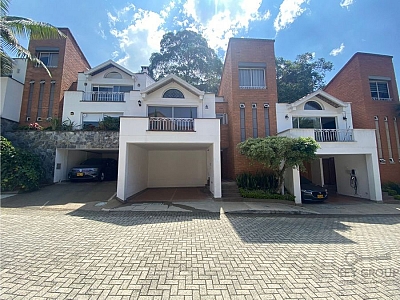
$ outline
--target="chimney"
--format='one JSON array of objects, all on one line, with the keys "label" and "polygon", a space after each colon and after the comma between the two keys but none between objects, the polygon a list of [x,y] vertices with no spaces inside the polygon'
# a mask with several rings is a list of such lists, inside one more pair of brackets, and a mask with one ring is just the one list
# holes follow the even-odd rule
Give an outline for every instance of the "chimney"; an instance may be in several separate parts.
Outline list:
[{"label": "chimney", "polygon": [[147,66],[141,66],[141,73],[149,74],[149,67]]}]

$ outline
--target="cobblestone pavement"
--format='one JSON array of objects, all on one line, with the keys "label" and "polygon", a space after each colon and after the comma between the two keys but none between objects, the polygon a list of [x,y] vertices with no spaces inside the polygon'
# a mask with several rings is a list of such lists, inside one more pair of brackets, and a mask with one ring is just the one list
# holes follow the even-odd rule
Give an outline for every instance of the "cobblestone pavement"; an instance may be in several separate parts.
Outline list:
[{"label": "cobblestone pavement", "polygon": [[274,299],[400,299],[400,216],[325,217],[305,216],[238,215],[202,213],[154,213],[120,212],[116,213],[81,211],[48,211],[28,209],[3,209],[1,217],[1,299]]}]

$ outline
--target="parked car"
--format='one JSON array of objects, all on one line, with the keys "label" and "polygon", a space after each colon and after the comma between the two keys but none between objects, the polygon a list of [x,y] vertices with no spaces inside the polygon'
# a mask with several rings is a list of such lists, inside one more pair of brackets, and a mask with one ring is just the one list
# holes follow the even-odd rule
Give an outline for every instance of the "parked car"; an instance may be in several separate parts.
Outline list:
[{"label": "parked car", "polygon": [[300,181],[301,189],[301,195],[302,201],[316,201],[321,202],[327,199],[328,195],[328,190],[318,185],[314,184],[309,180],[301,175]]},{"label": "parked car", "polygon": [[91,158],[84,161],[78,166],[72,168],[69,173],[68,177],[71,181],[84,180],[95,180],[102,181],[106,179],[109,180],[114,180],[117,178],[118,168],[118,164],[117,160],[110,158]]}]

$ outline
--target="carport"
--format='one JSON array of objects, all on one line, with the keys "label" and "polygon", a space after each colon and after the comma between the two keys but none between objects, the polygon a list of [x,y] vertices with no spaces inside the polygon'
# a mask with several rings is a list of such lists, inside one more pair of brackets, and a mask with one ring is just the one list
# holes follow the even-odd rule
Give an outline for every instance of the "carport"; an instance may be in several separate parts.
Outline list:
[{"label": "carport", "polygon": [[95,149],[97,148],[85,149],[57,148],[56,151],[55,165],[54,174],[54,182],[64,181],[68,179],[68,173],[71,168],[78,165],[85,160],[91,158],[113,158],[118,160],[118,156],[119,150],[117,149]]},{"label": "carport", "polygon": [[205,199],[206,194],[199,192],[207,186],[212,189],[214,164],[213,145],[209,143],[128,143],[126,149],[126,158],[125,163],[121,162],[119,165],[119,189],[122,185],[127,196],[124,200],[129,199],[136,195],[136,199],[156,201],[176,199]]}]

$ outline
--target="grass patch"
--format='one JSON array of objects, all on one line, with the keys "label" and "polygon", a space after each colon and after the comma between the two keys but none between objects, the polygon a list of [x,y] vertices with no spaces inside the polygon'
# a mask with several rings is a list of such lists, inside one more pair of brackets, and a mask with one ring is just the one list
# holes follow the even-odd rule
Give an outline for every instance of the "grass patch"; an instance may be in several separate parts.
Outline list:
[{"label": "grass patch", "polygon": [[295,196],[288,194],[283,194],[285,195],[271,193],[263,190],[250,190],[242,188],[239,188],[240,193],[243,198],[265,199],[273,199],[282,200],[293,201],[294,203],[295,197]]}]

